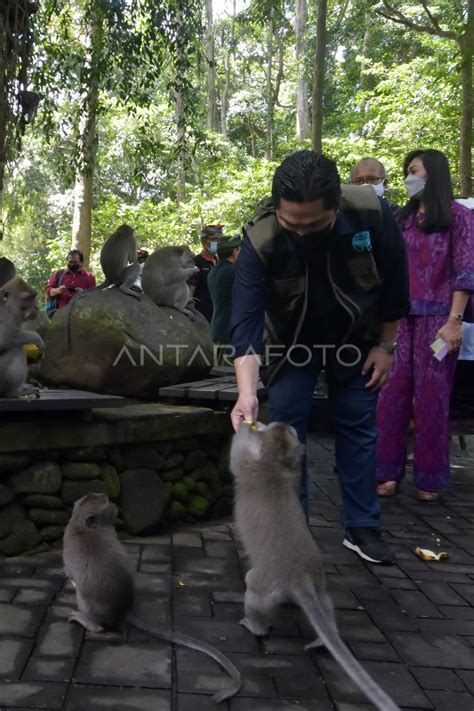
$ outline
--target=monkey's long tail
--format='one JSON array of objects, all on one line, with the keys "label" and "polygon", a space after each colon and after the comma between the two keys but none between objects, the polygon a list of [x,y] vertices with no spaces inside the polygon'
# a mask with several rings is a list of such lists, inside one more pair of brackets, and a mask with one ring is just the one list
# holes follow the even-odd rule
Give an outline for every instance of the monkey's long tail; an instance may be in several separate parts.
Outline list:
[{"label": "monkey's long tail", "polygon": [[219,650],[203,641],[188,636],[180,633],[168,632],[145,622],[134,615],[130,615],[126,618],[130,624],[136,628],[160,639],[198,651],[205,653],[219,663],[224,670],[229,674],[232,679],[232,683],[226,688],[216,693],[212,698],[215,703],[219,703],[224,700],[233,696],[238,692],[241,686],[241,674],[231,661]]},{"label": "monkey's long tail", "polygon": [[308,583],[304,588],[294,591],[293,595],[295,600],[302,608],[319,637],[335,658],[346,672],[362,691],[380,711],[400,711],[399,707],[392,700],[364,669],[341,639],[337,630],[331,623],[321,607],[319,599],[312,585]]}]

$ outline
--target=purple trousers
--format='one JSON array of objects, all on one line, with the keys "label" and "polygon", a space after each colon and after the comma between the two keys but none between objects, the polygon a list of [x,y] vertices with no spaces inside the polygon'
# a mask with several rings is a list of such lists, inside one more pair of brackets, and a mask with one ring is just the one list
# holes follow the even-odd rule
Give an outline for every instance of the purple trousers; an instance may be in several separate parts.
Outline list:
[{"label": "purple trousers", "polygon": [[433,356],[430,345],[436,338],[437,331],[446,321],[447,316],[409,316],[401,321],[397,339],[399,346],[395,357],[391,378],[381,391],[378,402],[376,419],[378,434],[376,452],[377,480],[381,482],[390,480],[399,481],[404,477],[405,469],[408,430],[410,419],[414,420],[414,442],[413,483],[417,489],[432,492],[436,492],[450,483],[449,448],[448,428],[449,424],[449,403],[457,357],[457,353],[450,353],[439,363]]}]

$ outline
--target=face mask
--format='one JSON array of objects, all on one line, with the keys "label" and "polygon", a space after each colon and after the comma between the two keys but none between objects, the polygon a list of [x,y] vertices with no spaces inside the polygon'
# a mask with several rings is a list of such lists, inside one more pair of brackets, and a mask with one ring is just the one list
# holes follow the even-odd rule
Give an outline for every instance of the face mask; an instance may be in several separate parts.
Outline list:
[{"label": "face mask", "polygon": [[81,266],[80,264],[72,263],[68,263],[68,269],[73,272],[76,272],[80,270]]},{"label": "face mask", "polygon": [[361,184],[362,187],[372,187],[378,197],[383,197],[385,191],[385,187],[383,181],[377,184],[367,183],[365,183]]},{"label": "face mask", "polygon": [[406,191],[409,198],[416,198],[420,197],[426,185],[426,181],[422,178],[416,175],[410,174],[412,175],[408,175],[404,182],[405,182]]},{"label": "face mask", "polygon": [[217,254],[218,243],[217,241],[214,241],[210,242],[208,249],[209,252],[214,255]]}]

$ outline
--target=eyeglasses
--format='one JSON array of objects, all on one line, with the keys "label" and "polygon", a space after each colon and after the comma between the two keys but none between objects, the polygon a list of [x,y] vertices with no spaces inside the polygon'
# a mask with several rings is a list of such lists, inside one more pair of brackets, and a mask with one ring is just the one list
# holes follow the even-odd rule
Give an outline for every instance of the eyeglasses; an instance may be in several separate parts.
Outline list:
[{"label": "eyeglasses", "polygon": [[362,185],[367,183],[372,185],[376,185],[383,181],[386,178],[374,176],[368,176],[366,177],[360,177],[353,179],[353,183],[357,185]]}]

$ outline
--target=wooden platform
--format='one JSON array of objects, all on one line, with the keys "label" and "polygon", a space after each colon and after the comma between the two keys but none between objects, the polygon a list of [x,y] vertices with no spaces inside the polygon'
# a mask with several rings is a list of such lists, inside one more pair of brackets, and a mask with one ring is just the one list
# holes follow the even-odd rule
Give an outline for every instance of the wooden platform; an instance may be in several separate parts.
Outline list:
[{"label": "wooden platform", "polygon": [[[194,401],[207,400],[229,402],[235,402],[238,397],[238,390],[235,375],[230,373],[226,375],[213,377],[203,380],[188,382],[160,388],[159,393],[160,398],[168,399],[187,400]],[[265,392],[265,387],[259,382],[257,386],[257,394],[260,398]]]},{"label": "wooden platform", "polygon": [[5,413],[22,413],[72,411],[83,411],[98,408],[105,408],[122,407],[129,401],[121,396],[106,395],[85,391],[73,390],[45,389],[40,391],[40,397],[31,399],[21,398],[0,398],[0,414]]}]

